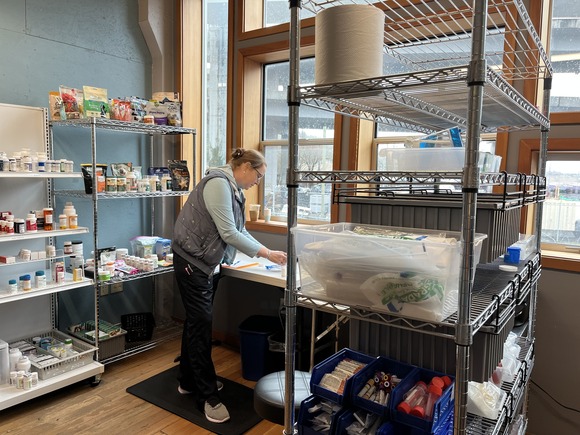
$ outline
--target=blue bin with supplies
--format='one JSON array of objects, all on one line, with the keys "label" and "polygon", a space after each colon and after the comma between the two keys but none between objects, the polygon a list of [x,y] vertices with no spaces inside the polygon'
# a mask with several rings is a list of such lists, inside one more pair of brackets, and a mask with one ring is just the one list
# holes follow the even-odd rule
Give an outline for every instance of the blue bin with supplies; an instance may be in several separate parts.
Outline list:
[{"label": "blue bin with supplies", "polygon": [[252,381],[257,381],[264,376],[270,373],[284,369],[284,353],[270,350],[271,337],[275,335],[279,337],[283,330],[281,320],[275,316],[253,315],[244,320],[239,326],[240,344],[240,350],[242,366],[242,375],[244,379]]}]

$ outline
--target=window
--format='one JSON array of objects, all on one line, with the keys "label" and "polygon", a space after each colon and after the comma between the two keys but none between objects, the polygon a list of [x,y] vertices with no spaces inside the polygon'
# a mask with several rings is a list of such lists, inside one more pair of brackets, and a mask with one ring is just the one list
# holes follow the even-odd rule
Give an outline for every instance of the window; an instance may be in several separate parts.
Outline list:
[{"label": "window", "polygon": [[[264,0],[264,6],[265,10],[264,19],[264,27],[268,27],[284,23],[288,23],[290,18],[289,5],[288,0]],[[306,9],[302,8],[300,12],[300,18],[302,19],[312,17],[315,15]]]},{"label": "window", "polygon": [[[268,166],[268,170],[263,183],[263,205],[272,209],[272,219],[283,220],[287,218],[287,194],[288,142],[289,123],[287,99],[287,89],[289,81],[289,62],[265,64],[264,69],[262,141],[262,145]],[[305,171],[326,171],[333,169],[334,114],[317,109],[302,106],[300,110],[299,131],[298,170]],[[321,184],[302,184],[297,190],[298,218],[319,221],[329,221],[331,208],[331,185]],[[302,59],[300,66],[300,83],[304,85],[314,83],[314,59]]]},{"label": "window", "polygon": [[202,64],[204,69],[202,89],[204,93],[202,102],[203,108],[203,134],[202,141],[203,147],[202,174],[208,167],[224,165],[226,161],[226,144],[227,76],[228,70],[227,66],[228,24],[228,0],[205,0],[203,7],[203,60]]},{"label": "window", "polygon": [[578,44],[580,37],[580,3],[576,0],[554,0],[552,21],[550,55],[554,71],[552,89],[550,99],[550,111],[555,112],[580,111],[580,50]]},{"label": "window", "polygon": [[549,153],[546,164],[547,198],[543,205],[542,226],[542,236],[541,240],[544,247],[551,250],[580,252],[580,181],[578,177],[578,168],[580,164],[580,152],[555,152]]}]

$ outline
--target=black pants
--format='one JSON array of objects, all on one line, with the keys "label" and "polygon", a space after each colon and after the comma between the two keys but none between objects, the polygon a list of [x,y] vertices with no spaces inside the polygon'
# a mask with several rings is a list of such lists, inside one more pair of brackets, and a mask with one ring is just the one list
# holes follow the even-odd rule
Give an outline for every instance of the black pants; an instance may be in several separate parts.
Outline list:
[{"label": "black pants", "polygon": [[214,365],[211,357],[212,345],[212,334],[213,302],[219,279],[219,274],[209,276],[205,273],[191,265],[174,252],[174,270],[186,314],[182,337],[179,381],[181,388],[192,392],[198,401],[198,405],[202,406],[205,401],[211,399],[219,399],[217,388],[217,378]]}]

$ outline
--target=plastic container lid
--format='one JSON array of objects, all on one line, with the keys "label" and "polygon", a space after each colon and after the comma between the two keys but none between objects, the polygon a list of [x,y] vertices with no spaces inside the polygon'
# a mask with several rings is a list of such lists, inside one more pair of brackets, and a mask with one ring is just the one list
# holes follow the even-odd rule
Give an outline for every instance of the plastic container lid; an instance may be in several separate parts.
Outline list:
[{"label": "plastic container lid", "polygon": [[10,279],[8,283],[9,283],[9,285],[17,284],[17,283],[16,279]]},{"label": "plastic container lid", "polygon": [[440,378],[443,380],[445,387],[446,388],[452,384],[452,381],[450,377],[445,375]]},{"label": "plastic container lid", "polygon": [[444,382],[440,377],[436,376],[434,377],[433,377],[430,383],[432,385],[437,387],[441,389],[445,386]]},{"label": "plastic container lid", "polygon": [[397,410],[406,414],[409,414],[411,410],[411,409],[410,405],[406,402],[402,402],[398,405],[397,406]]},{"label": "plastic container lid", "polygon": [[36,271],[35,274],[37,276],[44,276],[45,274],[46,273],[42,270],[38,270],[40,271]]},{"label": "plastic container lid", "polygon": [[424,418],[425,414],[425,410],[423,406],[415,406],[410,412],[411,415],[421,418]]},{"label": "plastic container lid", "polygon": [[428,392],[437,396],[438,397],[442,395],[442,388],[438,386],[434,385],[430,385],[428,388]]}]

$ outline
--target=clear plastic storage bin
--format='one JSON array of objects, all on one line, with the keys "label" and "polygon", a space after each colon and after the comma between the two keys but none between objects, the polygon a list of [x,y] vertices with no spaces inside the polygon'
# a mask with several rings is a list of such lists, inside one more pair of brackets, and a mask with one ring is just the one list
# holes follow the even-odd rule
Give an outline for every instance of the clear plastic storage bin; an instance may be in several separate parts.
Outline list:
[{"label": "clear plastic storage bin", "polygon": [[[446,148],[400,148],[383,150],[382,153],[386,160],[386,171],[392,171],[412,172],[419,171],[462,171],[465,165],[465,148],[461,147],[448,147]],[[501,156],[496,156],[488,152],[479,151],[478,154],[478,166],[481,172],[498,172],[501,162]]]},{"label": "clear plastic storage bin", "polygon": [[[394,227],[349,223],[337,223],[324,225],[292,228],[302,277],[310,275],[311,281],[302,280],[301,292],[305,295],[327,301],[392,313],[411,318],[430,321],[440,321],[457,311],[460,264],[462,248],[459,232]],[[485,234],[476,234],[473,264],[473,272],[478,263]]]}]

